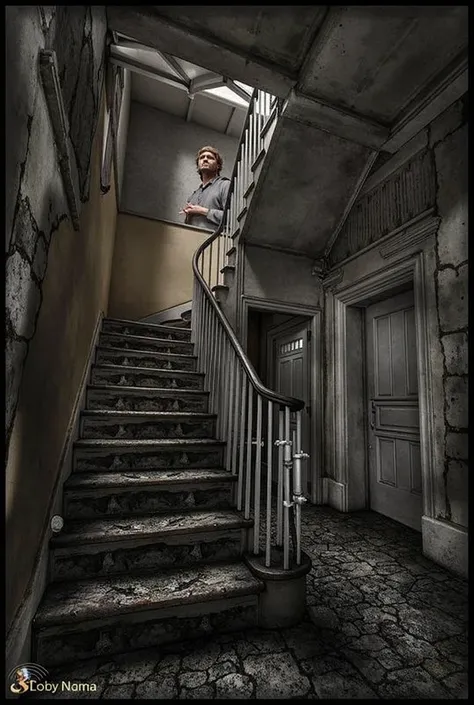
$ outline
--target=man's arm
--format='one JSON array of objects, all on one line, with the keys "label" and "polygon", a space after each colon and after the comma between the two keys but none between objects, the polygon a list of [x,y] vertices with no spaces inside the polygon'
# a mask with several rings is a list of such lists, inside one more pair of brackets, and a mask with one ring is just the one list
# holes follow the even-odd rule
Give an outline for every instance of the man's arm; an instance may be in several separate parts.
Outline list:
[{"label": "man's arm", "polygon": [[206,216],[207,219],[214,224],[220,225],[223,215],[228,192],[230,185],[230,180],[226,179],[220,182],[220,189],[218,199],[220,208],[210,208]]}]

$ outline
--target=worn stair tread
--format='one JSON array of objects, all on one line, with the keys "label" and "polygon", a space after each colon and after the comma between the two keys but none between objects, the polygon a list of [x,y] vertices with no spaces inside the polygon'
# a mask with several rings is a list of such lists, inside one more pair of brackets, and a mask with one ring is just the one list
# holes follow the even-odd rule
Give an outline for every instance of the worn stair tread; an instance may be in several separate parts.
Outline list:
[{"label": "worn stair tread", "polygon": [[[123,340],[129,340],[134,343],[138,344],[142,342],[147,344],[155,342],[160,342],[167,345],[180,346],[186,346],[188,347],[194,344],[189,340],[180,340],[147,336],[141,336],[130,334],[118,333],[110,331],[101,331],[100,336],[101,344],[103,344],[103,336],[107,336],[109,338],[117,338]],[[175,330],[172,327],[171,330]]]},{"label": "worn stair tread", "polygon": [[203,394],[208,395],[210,391],[182,388],[178,389],[174,388],[142,387],[108,384],[91,384],[86,386],[88,391],[125,392],[136,394],[143,392],[147,394],[152,393],[157,396],[167,396],[196,395]]},{"label": "worn stair tread", "polygon": [[[168,332],[171,334],[174,332],[173,327],[167,326],[163,324],[149,323],[145,322],[135,321],[124,319],[116,319],[108,318],[104,319],[104,323],[109,323],[116,324],[126,326],[135,326],[142,329],[149,328],[156,329],[159,331]],[[103,327],[102,328],[102,332],[106,332]]]},{"label": "worn stair tread", "polygon": [[82,491],[86,490],[93,491],[99,489],[114,488],[134,490],[136,488],[151,487],[160,489],[164,487],[201,483],[205,484],[217,482],[233,482],[237,481],[237,476],[224,469],[214,468],[180,468],[176,469],[156,470],[150,469],[129,472],[125,471],[114,473],[110,472],[72,473],[63,486],[66,491]]},{"label": "worn stair tread", "polygon": [[51,547],[57,547],[76,546],[86,544],[106,543],[133,539],[166,538],[172,535],[201,533],[239,528],[247,528],[253,525],[252,520],[246,520],[234,510],[217,509],[213,510],[178,511],[167,514],[148,514],[125,517],[105,517],[98,519],[74,519],[67,522],[63,531],[59,534],[51,538]]},{"label": "worn stair tread", "polygon": [[172,361],[189,360],[197,360],[197,356],[192,354],[180,353],[169,353],[157,351],[149,351],[141,349],[134,349],[128,348],[126,349],[109,345],[102,344],[98,344],[96,349],[99,351],[108,351],[119,352],[125,355],[134,356],[132,355],[152,356],[158,359],[164,359]]},{"label": "worn stair tread", "polygon": [[82,417],[91,417],[100,419],[111,418],[118,419],[122,418],[127,419],[137,419],[141,418],[151,420],[157,420],[186,421],[212,420],[217,418],[216,414],[201,412],[171,411],[173,412],[149,411],[137,411],[98,409],[86,409],[81,412]]},{"label": "worn stair tread", "polygon": [[123,374],[138,373],[145,373],[158,376],[173,377],[191,377],[195,378],[200,377],[204,377],[204,374],[199,372],[188,370],[171,370],[167,369],[136,366],[118,365],[106,363],[94,363],[92,366],[93,370],[101,371],[102,370],[107,370],[119,372],[123,372]]},{"label": "worn stair tread", "polygon": [[128,614],[188,604],[199,603],[260,593],[264,588],[264,584],[252,575],[247,566],[242,562],[195,566],[183,569],[164,570],[158,575],[109,577],[105,579],[82,580],[72,583],[64,582],[50,585],[47,589],[34,619],[34,625],[36,629],[75,624],[90,620],[117,617]]},{"label": "worn stair tread", "polygon": [[175,446],[182,448],[192,448],[196,446],[202,447],[211,446],[224,446],[226,442],[211,438],[202,438],[188,439],[176,438],[174,439],[80,439],[74,442],[74,447],[80,449],[94,448],[115,449],[123,447],[126,448],[135,447],[137,451],[144,450],[155,447],[169,448]]}]

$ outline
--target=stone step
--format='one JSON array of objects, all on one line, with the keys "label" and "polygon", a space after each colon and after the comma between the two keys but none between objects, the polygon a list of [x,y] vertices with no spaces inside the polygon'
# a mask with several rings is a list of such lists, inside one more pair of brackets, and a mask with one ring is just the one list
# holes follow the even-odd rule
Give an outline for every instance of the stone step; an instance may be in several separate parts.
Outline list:
[{"label": "stone step", "polygon": [[63,505],[63,513],[66,519],[81,519],[111,516],[121,516],[151,512],[161,513],[183,509],[206,509],[227,508],[231,507],[231,493],[238,477],[221,468],[181,469],[169,471],[152,470],[117,473],[72,473],[64,484]]},{"label": "stone step", "polygon": [[96,357],[95,362],[98,364],[108,364],[123,365],[135,367],[139,367],[195,371],[197,363],[197,357],[192,355],[184,355],[145,351],[129,349],[125,351],[123,349],[105,346],[98,346],[96,350]]},{"label": "stone step", "polygon": [[133,387],[153,387],[179,389],[194,389],[203,390],[204,374],[196,372],[175,370],[168,370],[151,368],[116,365],[93,364],[91,370],[91,383],[96,385],[105,384]]},{"label": "stone step", "polygon": [[256,626],[258,597],[264,586],[241,561],[171,569],[147,576],[121,576],[53,584],[48,587],[33,622],[33,645],[32,660],[47,667],[60,665],[91,657],[110,655],[141,648],[152,647],[215,633],[229,632]]},{"label": "stone step", "polygon": [[163,439],[157,440],[147,439],[133,440],[111,439],[84,439],[74,442],[73,461],[73,470],[78,471],[111,471],[184,468],[199,467],[222,467],[225,443],[211,438],[201,439]]},{"label": "stone step", "polygon": [[125,517],[105,517],[90,519],[66,521],[63,532],[51,539],[50,574],[53,580],[72,580],[111,575],[141,573],[203,562],[213,562],[236,559],[242,555],[241,531],[252,526],[252,520],[246,520],[231,508],[209,510],[177,511],[163,515],[150,514]]},{"label": "stone step", "polygon": [[124,335],[143,336],[156,338],[189,341],[191,334],[190,329],[178,329],[160,324],[155,324],[130,321],[118,319],[104,319],[102,326],[102,332]]},{"label": "stone step", "polygon": [[116,385],[88,385],[86,395],[86,406],[90,409],[110,409],[136,411],[158,411],[167,412],[171,411],[192,412],[207,412],[209,400],[209,392],[197,390],[169,389],[150,387],[128,387]]},{"label": "stone step", "polygon": [[170,412],[98,410],[86,410],[81,413],[80,434],[81,438],[111,438],[136,439],[185,438],[214,437],[216,429],[216,416],[211,414]]},{"label": "stone step", "polygon": [[172,319],[165,321],[164,320],[164,325],[180,328],[190,329],[191,327],[191,321],[189,320],[185,320],[181,318],[177,319]]},{"label": "stone step", "polygon": [[101,332],[99,336],[99,345],[129,350],[129,349],[136,350],[156,352],[184,354],[192,355],[194,351],[194,345],[190,341],[163,339],[146,336],[128,335]]}]

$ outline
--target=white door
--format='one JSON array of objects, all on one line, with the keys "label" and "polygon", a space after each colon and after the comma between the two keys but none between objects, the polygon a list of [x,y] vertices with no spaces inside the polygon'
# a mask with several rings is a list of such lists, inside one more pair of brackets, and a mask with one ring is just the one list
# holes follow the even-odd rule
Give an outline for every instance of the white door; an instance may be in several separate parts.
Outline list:
[{"label": "white door", "polygon": [[[297,449],[310,453],[309,415],[310,409],[309,378],[308,370],[309,354],[309,322],[284,332],[273,338],[274,360],[274,382],[276,390],[284,395],[302,399],[305,403],[305,408],[302,412],[302,449]],[[302,464],[302,488],[304,493],[308,494],[308,474],[309,461],[305,460]],[[290,414],[290,428],[291,434],[296,433],[296,414]]]},{"label": "white door", "polygon": [[366,311],[367,353],[367,366],[369,430],[369,488],[371,509],[381,513],[417,530],[421,531],[422,504],[416,342],[413,292],[409,291],[368,307]]}]

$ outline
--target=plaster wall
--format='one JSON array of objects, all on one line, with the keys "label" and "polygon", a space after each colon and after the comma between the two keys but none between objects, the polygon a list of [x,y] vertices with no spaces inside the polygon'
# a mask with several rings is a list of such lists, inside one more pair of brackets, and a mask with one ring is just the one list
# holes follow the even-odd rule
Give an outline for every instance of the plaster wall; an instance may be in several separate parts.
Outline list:
[{"label": "plaster wall", "polygon": [[194,253],[203,241],[209,237],[209,232],[202,229],[176,225],[156,220],[120,213],[117,220],[117,229],[110,290],[109,315],[113,317],[137,320],[174,306],[191,300],[193,287],[192,260]]},{"label": "plaster wall", "polygon": [[[106,25],[104,7],[29,7],[7,7],[7,53],[12,61],[8,77],[7,128],[9,151],[6,176],[7,207],[6,314],[6,560],[7,568],[6,599],[7,631],[32,579],[40,546],[48,539],[49,512],[72,413],[98,317],[107,306],[115,230],[116,210],[114,190],[101,197],[99,182],[102,130],[97,128],[103,104],[102,85]],[[72,229],[58,165],[50,120],[38,72],[38,50],[45,47],[56,50],[61,86],[79,175],[81,208],[79,232]]]},{"label": "plaster wall", "polygon": [[[453,526],[468,528],[468,467],[467,463],[468,375],[467,246],[467,95],[456,102],[427,127],[422,155],[432,177],[411,180],[411,192],[405,195],[415,204],[418,190],[428,195],[433,205],[433,215],[439,218],[439,227],[429,245],[415,241],[391,257],[400,259],[425,247],[428,281],[434,295],[427,304],[426,316],[430,323],[430,361],[432,376],[433,419],[431,445],[434,463],[432,519]],[[367,239],[351,237],[351,225],[341,231],[342,242],[335,242],[335,253],[350,252],[350,259],[341,261],[331,272],[331,276],[339,279],[335,294],[353,282],[363,281],[366,276],[384,268],[391,260],[375,242],[386,233],[382,224],[377,234],[372,234],[370,247],[358,255],[354,247],[367,248]],[[337,333],[329,326],[326,331],[326,359],[332,360],[332,337]],[[373,222],[365,217],[363,208],[368,199],[364,195],[354,207],[362,222]],[[326,445],[326,459],[328,470],[334,463],[330,461],[334,451],[331,433]],[[401,193],[394,188],[390,207],[400,213],[405,204],[396,202]],[[409,175],[413,175],[413,158],[406,166]],[[334,467],[336,481],[345,481]],[[396,173],[405,180],[402,167]],[[407,217],[415,215],[416,211],[407,212]],[[327,294],[327,304],[333,295]],[[436,556],[436,548],[430,554]]]},{"label": "plaster wall", "polygon": [[156,218],[177,223],[184,223],[184,216],[179,213],[189,196],[200,184],[195,162],[196,153],[203,145],[211,145],[217,148],[224,160],[222,175],[230,177],[233,169],[238,143],[236,139],[132,100],[130,114],[130,121],[125,162],[125,168],[121,210],[151,218]]},{"label": "plaster wall", "polygon": [[312,275],[312,269],[313,263],[311,259],[303,256],[297,256],[278,251],[256,246],[247,245],[245,249],[243,295],[264,299],[268,299],[288,303],[305,304],[309,306],[320,306],[322,299],[322,290],[317,284],[318,280]]}]

